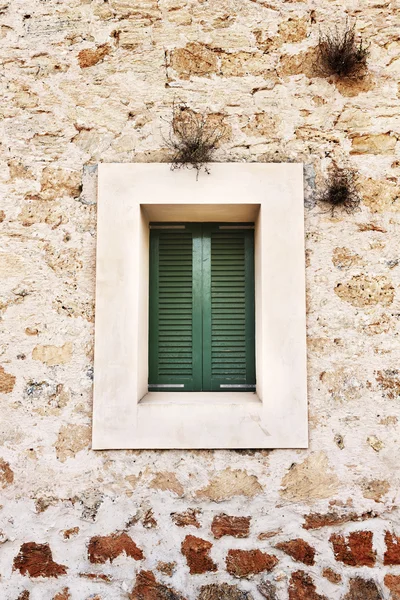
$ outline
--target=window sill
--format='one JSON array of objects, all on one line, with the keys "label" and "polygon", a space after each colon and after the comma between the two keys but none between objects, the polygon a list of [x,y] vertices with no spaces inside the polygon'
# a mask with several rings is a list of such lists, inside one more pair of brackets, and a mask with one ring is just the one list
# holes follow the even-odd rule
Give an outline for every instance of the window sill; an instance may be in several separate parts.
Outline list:
[{"label": "window sill", "polygon": [[255,392],[148,392],[140,401],[140,405],[146,405],[150,404],[155,405],[192,405],[199,404],[216,405],[235,404],[243,405],[252,402],[261,402],[259,398]]}]

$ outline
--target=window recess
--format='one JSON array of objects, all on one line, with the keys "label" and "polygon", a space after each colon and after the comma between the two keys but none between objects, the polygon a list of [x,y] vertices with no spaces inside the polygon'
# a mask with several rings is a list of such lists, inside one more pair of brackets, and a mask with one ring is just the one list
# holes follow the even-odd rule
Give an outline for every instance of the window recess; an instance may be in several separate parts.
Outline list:
[{"label": "window recess", "polygon": [[255,391],[255,337],[254,302],[254,226],[247,224],[218,224],[214,223],[150,224],[149,355],[149,391]]}]

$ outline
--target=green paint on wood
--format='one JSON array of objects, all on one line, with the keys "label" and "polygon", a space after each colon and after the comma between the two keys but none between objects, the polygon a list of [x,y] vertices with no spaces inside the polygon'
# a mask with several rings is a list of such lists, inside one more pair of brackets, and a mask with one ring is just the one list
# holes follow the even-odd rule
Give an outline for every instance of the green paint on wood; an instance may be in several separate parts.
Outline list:
[{"label": "green paint on wood", "polygon": [[150,244],[150,326],[149,349],[149,390],[208,391],[249,390],[255,387],[254,265],[254,231],[230,224],[228,229],[221,229],[219,224],[185,224],[185,229],[151,229]]}]

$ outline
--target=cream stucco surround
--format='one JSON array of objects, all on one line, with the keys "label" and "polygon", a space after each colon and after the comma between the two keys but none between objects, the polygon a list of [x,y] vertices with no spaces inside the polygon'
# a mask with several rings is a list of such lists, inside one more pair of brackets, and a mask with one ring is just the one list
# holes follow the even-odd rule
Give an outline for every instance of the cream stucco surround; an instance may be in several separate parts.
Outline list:
[{"label": "cream stucco surround", "polygon": [[[202,173],[197,181],[195,172],[189,170],[171,171],[168,164],[100,164],[98,176],[98,206],[93,445],[93,449],[196,448],[303,448],[308,446],[306,367],[305,277],[303,203],[303,170],[300,164],[229,163],[212,165],[210,175]],[[203,393],[147,392],[148,366],[148,315],[149,225],[150,221],[184,221],[255,222],[256,367],[257,387],[255,394],[235,392]]]}]

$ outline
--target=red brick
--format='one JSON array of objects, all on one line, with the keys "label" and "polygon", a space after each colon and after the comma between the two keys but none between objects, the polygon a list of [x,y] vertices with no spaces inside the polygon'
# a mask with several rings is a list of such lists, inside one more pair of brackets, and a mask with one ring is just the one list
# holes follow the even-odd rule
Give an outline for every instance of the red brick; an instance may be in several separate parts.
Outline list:
[{"label": "red brick", "polygon": [[211,527],[211,531],[216,539],[220,539],[224,536],[232,536],[236,538],[243,538],[248,537],[249,533],[251,517],[244,517],[230,516],[225,514],[221,514],[214,517]]},{"label": "red brick", "polygon": [[127,556],[134,558],[136,560],[140,560],[144,558],[142,550],[138,548],[134,541],[125,533],[115,534],[107,536],[96,536],[90,539],[88,550],[88,555],[91,563],[99,564],[103,564],[108,560],[112,561],[124,552],[125,552]]},{"label": "red brick", "polygon": [[135,585],[129,596],[129,600],[185,600],[184,597],[173,589],[163,584],[157,582],[154,574],[150,571],[142,571],[137,574]]},{"label": "red brick", "polygon": [[111,577],[103,573],[79,573],[79,577],[85,578],[90,580],[106,582],[106,583],[110,583],[113,579]]},{"label": "red brick", "polygon": [[301,562],[305,564],[310,566],[315,564],[315,549],[301,538],[297,538],[289,541],[276,544],[276,548],[283,551],[290,556],[296,561]]},{"label": "red brick", "polygon": [[56,577],[66,574],[66,566],[55,563],[52,558],[52,553],[49,544],[37,544],[34,542],[29,542],[21,545],[19,553],[14,560],[13,566],[15,570],[19,570],[22,575],[28,574],[31,577]]},{"label": "red brick", "polygon": [[264,553],[258,549],[254,550],[239,550],[231,549],[228,553],[226,560],[227,571],[232,575],[236,577],[243,578],[266,571],[272,570],[278,562],[278,560],[275,556]]},{"label": "red brick", "polygon": [[386,530],[385,535],[386,550],[384,556],[384,565],[400,565],[400,537],[396,536],[390,532]]},{"label": "red brick", "polygon": [[336,534],[332,534],[330,538],[333,548],[336,560],[350,566],[366,566],[371,567],[375,565],[376,559],[376,553],[373,549],[372,545],[373,539],[373,533],[369,531],[357,531],[352,533],[346,538],[342,535]]},{"label": "red brick", "polygon": [[70,600],[71,598],[71,596],[67,587],[65,587],[62,591],[56,594],[53,598],[53,600]]},{"label": "red brick", "polygon": [[376,584],[373,580],[366,580],[360,577],[357,577],[350,580],[349,585],[349,589],[348,593],[344,596],[343,600],[383,600],[383,596],[381,594]]},{"label": "red brick", "polygon": [[182,553],[186,558],[189,569],[191,574],[201,574],[210,571],[216,571],[217,567],[209,555],[212,545],[210,542],[188,534],[182,543],[181,548]]},{"label": "red brick", "polygon": [[302,527],[307,530],[317,529],[328,526],[333,526],[351,522],[358,522],[376,518],[380,515],[372,511],[369,511],[361,514],[353,513],[340,514],[335,512],[323,513],[311,513],[305,516],[305,522]]},{"label": "red brick", "polygon": [[303,571],[300,570],[293,573],[290,580],[289,589],[289,600],[328,600],[325,596],[321,595],[316,592],[316,587],[311,577]]},{"label": "red brick", "polygon": [[397,575],[387,574],[384,579],[384,582],[387,588],[390,590],[391,594],[391,600],[400,600],[400,575]]}]

